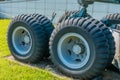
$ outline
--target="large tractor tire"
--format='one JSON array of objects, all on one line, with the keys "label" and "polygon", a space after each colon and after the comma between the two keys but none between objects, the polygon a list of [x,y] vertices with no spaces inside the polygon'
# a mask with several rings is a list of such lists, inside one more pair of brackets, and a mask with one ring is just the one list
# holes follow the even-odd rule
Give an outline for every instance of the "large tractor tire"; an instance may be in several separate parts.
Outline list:
[{"label": "large tractor tire", "polygon": [[[92,22],[99,26],[100,29],[102,29],[104,34],[107,39],[109,46],[109,53],[108,66],[111,64],[115,54],[115,43],[114,38],[112,34],[112,33],[109,28],[107,28],[105,24],[104,24],[100,21],[97,20],[93,18],[90,18],[90,19]],[[89,18],[85,18],[85,19],[89,19]]]},{"label": "large tractor tire", "polygon": [[[120,30],[120,13],[114,13],[116,14],[111,14],[105,16],[105,18],[104,16],[102,20],[106,20],[104,19],[109,20],[110,24],[109,22],[108,27],[112,26],[113,25],[117,25],[116,28],[118,30]],[[114,54],[112,51],[111,53],[110,60],[112,61],[115,55],[115,43],[114,44],[110,44],[111,46],[111,50],[114,50]]]},{"label": "large tractor tire", "polygon": [[7,37],[9,48],[11,52],[15,59],[16,59],[23,62],[30,63],[36,62],[43,58],[43,56],[45,55],[46,49],[49,48],[45,46],[48,45],[48,39],[46,34],[45,33],[44,27],[43,26],[45,25],[40,25],[34,18],[29,15],[23,15],[25,14],[21,15],[20,15],[14,18],[11,23],[8,30]]},{"label": "large tractor tire", "polygon": [[32,17],[34,17],[34,19],[38,21],[38,22],[44,29],[45,35],[47,35],[47,40],[46,38],[47,42],[47,45],[45,45],[46,47],[46,51],[44,57],[46,57],[46,58],[50,56],[49,51],[49,45],[48,45],[49,43],[49,39],[51,35],[53,30],[54,30],[54,27],[51,21],[46,17],[42,15],[38,14],[31,14]]},{"label": "large tractor tire", "polygon": [[46,17],[42,15],[38,14],[33,14],[30,16],[34,17],[34,19],[38,21],[41,26],[43,26],[46,33],[48,37],[49,39],[51,35],[51,34],[54,29],[54,27],[51,21]]},{"label": "large tractor tire", "polygon": [[[102,20],[108,20],[110,22],[106,25],[109,27],[115,25],[117,30],[120,30],[120,13],[116,13],[107,15],[105,17],[104,16]],[[117,60],[115,56],[116,55],[120,55],[117,53],[115,54],[115,50],[116,50],[117,50],[118,45],[116,48],[116,49],[115,48],[115,44],[110,44],[111,46],[111,50],[114,50],[114,53],[111,52],[110,61],[113,61],[113,58],[115,58],[115,60]],[[116,66],[116,63],[120,62],[118,61],[120,60],[116,61],[115,66]],[[111,69],[110,65],[109,67],[108,65],[108,69]],[[116,45],[117,45],[118,44],[116,44]],[[112,49],[112,47],[113,47],[113,48]]]},{"label": "large tractor tire", "polygon": [[91,19],[92,18],[87,19],[83,18],[71,18],[73,19],[68,19],[59,24],[57,28],[55,29],[54,30],[51,36],[49,44],[51,57],[52,61],[60,71],[68,76],[76,78],[78,78],[81,80],[91,79],[92,78],[98,75],[104,70],[108,63],[109,49],[109,47],[108,42],[103,30],[101,29],[99,25],[95,24]]},{"label": "large tractor tire", "polygon": [[[105,16],[105,18],[104,16],[102,20],[106,19],[109,20],[110,23],[108,25],[110,26],[116,24],[114,25],[119,24],[120,26],[120,13],[114,13],[116,14],[111,14]],[[120,30],[120,27],[118,25],[117,29]]]},{"label": "large tractor tire", "polygon": [[[109,59],[108,59],[108,67],[111,63],[114,57],[115,54],[115,42],[114,42],[114,37],[112,35],[111,31],[101,21],[99,21],[93,18],[91,18],[91,16],[88,13],[85,17],[86,20],[90,18],[92,22],[93,21],[95,24],[99,25],[99,26],[104,32],[103,32],[105,35],[108,41],[108,44],[109,44]],[[69,11],[61,16],[61,18],[59,20],[58,23],[61,23],[63,21],[67,19],[68,19],[71,14],[75,14],[78,13],[78,11]],[[113,22],[119,22],[117,20],[120,19],[120,15],[117,15],[115,14],[113,15],[114,18],[113,19],[111,19],[112,16],[110,15],[111,17],[110,17],[108,15],[106,17],[103,17],[107,19],[108,18],[109,19],[110,18],[110,20],[112,20]],[[119,16],[119,18],[116,18],[116,16]],[[117,19],[116,21],[115,21],[115,18]],[[71,21],[72,22],[72,20]],[[114,20],[114,21],[113,21]],[[119,21],[120,21],[120,20]]]}]

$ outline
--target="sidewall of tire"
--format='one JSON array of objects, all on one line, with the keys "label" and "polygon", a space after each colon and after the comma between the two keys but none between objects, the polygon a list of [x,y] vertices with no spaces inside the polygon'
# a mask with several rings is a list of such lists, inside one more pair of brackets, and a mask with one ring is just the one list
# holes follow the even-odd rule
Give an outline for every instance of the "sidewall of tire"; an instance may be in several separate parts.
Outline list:
[{"label": "sidewall of tire", "polygon": [[[53,45],[52,48],[51,56],[52,55],[54,55],[54,59],[53,57],[55,63],[56,63],[59,68],[65,72],[68,72],[65,74],[69,74],[69,73],[76,76],[79,74],[81,74],[85,72],[91,68],[95,60],[96,55],[95,52],[96,54],[95,50],[95,46],[93,42],[94,40],[91,39],[89,35],[90,35],[90,34],[86,32],[79,27],[65,27],[59,31],[54,38],[53,42],[55,42],[51,45]],[[85,38],[88,43],[90,50],[90,58],[87,64],[81,68],[77,69],[72,69],[64,65],[59,58],[58,56],[57,53],[58,55],[57,48],[57,44],[59,40],[64,34],[69,33],[71,32],[76,33],[81,35],[81,36]],[[52,53],[56,53],[56,54],[52,54]]]},{"label": "sidewall of tire", "polygon": [[[8,32],[9,30],[8,34],[8,38],[9,48],[14,52],[10,52],[14,55],[12,56],[16,56],[14,57],[18,59],[20,60],[24,60],[27,59],[27,61],[29,57],[30,59],[32,55],[35,51],[36,47],[35,48],[36,42],[35,38],[36,40],[35,36],[36,37],[33,32],[32,30],[31,32],[31,28],[30,25],[27,24],[21,21],[22,22],[18,21],[20,22],[15,22],[12,24],[10,25],[13,25],[9,28]],[[32,38],[32,45],[31,50],[27,53],[29,54],[24,55],[20,55],[15,49],[12,42],[12,36],[13,32],[15,29],[16,28],[19,26],[22,26],[28,30]],[[19,57],[20,58],[18,58],[18,57]]]}]

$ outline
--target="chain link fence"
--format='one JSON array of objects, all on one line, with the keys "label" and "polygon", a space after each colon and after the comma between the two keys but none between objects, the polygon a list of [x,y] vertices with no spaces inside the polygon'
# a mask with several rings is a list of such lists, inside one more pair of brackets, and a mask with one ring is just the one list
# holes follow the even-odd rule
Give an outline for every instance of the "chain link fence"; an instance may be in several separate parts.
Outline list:
[{"label": "chain link fence", "polygon": [[[9,0],[5,1],[0,1],[0,16],[3,17],[13,17],[19,14],[26,14],[37,13],[42,14],[50,18],[51,18],[53,12],[57,13],[56,17],[54,21],[55,22],[57,22],[58,18],[66,11],[68,11],[79,10],[80,6],[78,5],[77,0]],[[91,15],[95,18],[100,19],[104,16],[110,13],[114,13],[118,12],[116,13],[120,12],[120,5],[118,4],[102,3],[96,2],[92,5],[89,5],[88,9],[88,13]]]}]

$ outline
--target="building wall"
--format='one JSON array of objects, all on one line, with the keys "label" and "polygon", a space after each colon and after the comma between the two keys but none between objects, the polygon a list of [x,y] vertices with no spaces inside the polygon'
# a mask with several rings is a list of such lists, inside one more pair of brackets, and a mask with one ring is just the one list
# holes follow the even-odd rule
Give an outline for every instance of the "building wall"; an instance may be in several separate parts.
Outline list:
[{"label": "building wall", "polygon": [[[57,22],[58,18],[67,10],[77,10],[81,7],[77,4],[77,0],[8,0],[6,1],[0,1],[0,15],[4,16],[3,15],[5,16],[3,17],[13,17],[19,14],[23,14],[38,13],[42,14],[50,18],[51,18],[52,13],[55,12],[57,13],[57,15],[54,21],[55,22]],[[95,18],[100,19],[104,16],[110,13],[113,13],[120,12],[120,6],[119,4],[103,3],[96,2],[92,5],[89,5],[88,9],[88,13],[92,15]]]}]

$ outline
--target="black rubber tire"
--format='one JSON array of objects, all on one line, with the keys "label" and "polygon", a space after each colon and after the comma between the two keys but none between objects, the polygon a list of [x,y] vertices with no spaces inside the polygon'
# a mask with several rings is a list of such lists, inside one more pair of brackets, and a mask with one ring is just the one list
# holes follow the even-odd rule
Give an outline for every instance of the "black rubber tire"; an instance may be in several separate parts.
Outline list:
[{"label": "black rubber tire", "polygon": [[52,23],[47,17],[40,14],[31,14],[32,17],[34,17],[34,19],[38,21],[39,24],[43,27],[45,34],[46,36],[47,34],[47,40],[46,38],[47,42],[47,45],[45,45],[46,47],[46,51],[44,57],[46,57],[46,58],[50,56],[49,51],[49,44],[48,46],[49,42],[49,39],[51,35],[53,30],[54,30],[54,27]]},{"label": "black rubber tire", "polygon": [[105,16],[105,17],[102,18],[105,19],[111,20],[109,21],[113,24],[120,24],[120,13],[113,13],[115,14],[110,14]]},{"label": "black rubber tire", "polygon": [[[76,14],[80,11],[77,10],[75,11],[68,11],[66,12],[59,18],[58,23],[62,23],[61,22],[66,20],[67,18],[68,20],[71,15],[72,14]],[[88,14],[84,15],[84,19],[86,17],[92,17],[87,13]]]},{"label": "black rubber tire", "polygon": [[[94,23],[91,19],[92,18],[87,19],[83,18],[79,19],[81,18],[71,18],[73,19],[68,19],[59,24],[57,28],[55,29],[54,30],[51,36],[49,44],[51,57],[52,61],[61,72],[68,76],[75,78],[79,78],[81,80],[87,80],[87,79],[89,80],[94,77],[98,75],[104,70],[108,63],[109,49],[107,48],[109,48],[108,44],[107,39],[105,36],[104,31],[100,29],[100,26]],[[92,52],[90,54],[93,56],[90,56],[90,58],[87,64],[81,68],[77,69],[72,69],[63,64],[61,60],[60,60],[58,55],[57,48],[58,42],[63,35],[67,33],[71,33],[69,32],[74,32],[79,34],[84,37],[87,41],[89,45]]]},{"label": "black rubber tire", "polygon": [[[48,44],[47,39],[48,41],[47,34],[46,36],[43,28],[34,18],[29,15],[26,15],[22,14],[24,15],[19,15],[13,19],[9,27],[7,35],[7,39],[9,48],[11,52],[15,59],[16,59],[23,62],[28,63],[32,63],[37,62],[41,59],[42,59],[45,53],[47,47],[45,46]],[[32,41],[33,39],[32,43],[32,47],[29,52],[25,55],[21,55],[15,48],[13,45],[12,39],[12,35],[14,31],[17,27],[20,27],[18,26],[22,26],[28,30],[31,35]]]},{"label": "black rubber tire", "polygon": [[40,25],[43,26],[46,33],[49,39],[51,35],[51,34],[54,29],[54,27],[52,23],[47,17],[40,14],[31,14],[32,18],[33,16],[35,20],[37,20]]},{"label": "black rubber tire", "polygon": [[[120,25],[119,27],[120,21],[120,13],[115,13],[113,14],[106,15],[105,17],[102,17],[104,18],[100,21],[104,20],[108,20],[110,22],[108,23],[107,24],[106,26],[109,27],[113,25],[117,25],[116,28],[118,30],[120,30]],[[112,61],[115,55],[115,43],[114,44],[110,44],[111,46],[111,51],[112,49],[110,59],[109,61]],[[109,67],[113,64],[109,63],[109,66],[108,64],[107,69],[115,69],[111,67]],[[114,52],[114,53],[112,52],[113,50]],[[111,40],[111,39],[110,38],[110,40]],[[113,48],[113,46],[114,46],[114,47]]]},{"label": "black rubber tire", "polygon": [[[111,64],[115,54],[115,43],[114,38],[111,31],[107,28],[107,26],[100,21],[97,20],[93,18],[89,19],[94,23],[98,25],[98,26],[103,32],[108,42],[109,46],[109,53],[108,66]],[[88,19],[90,18],[85,18]]]},{"label": "black rubber tire", "polygon": [[[113,25],[117,25],[116,28],[118,30],[120,30],[120,24],[119,26],[120,22],[120,13],[113,13],[115,14],[111,14],[107,15],[100,20],[105,22],[104,23],[107,25],[105,26],[111,27]],[[107,21],[104,21],[105,20]]]}]

